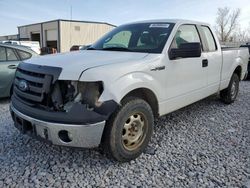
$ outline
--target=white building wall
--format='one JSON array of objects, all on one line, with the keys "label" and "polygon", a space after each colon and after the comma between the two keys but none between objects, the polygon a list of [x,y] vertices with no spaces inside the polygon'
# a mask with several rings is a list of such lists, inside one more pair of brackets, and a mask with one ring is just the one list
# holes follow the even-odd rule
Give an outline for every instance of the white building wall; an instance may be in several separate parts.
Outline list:
[{"label": "white building wall", "polygon": [[[31,40],[31,34],[34,33],[40,33],[40,41],[41,47],[47,46],[46,45],[47,38],[46,34],[48,30],[49,31],[56,30],[56,33],[58,33],[58,21],[54,21],[52,22],[48,22],[31,25],[23,26],[19,27],[20,40],[21,39]],[[56,35],[54,40],[57,40],[58,42],[58,36]],[[51,40],[51,39],[52,38],[48,39]]]},{"label": "white building wall", "polygon": [[9,40],[18,40],[18,35],[8,35],[4,36],[0,36],[0,41]]},{"label": "white building wall", "polygon": [[[26,39],[31,40],[31,33],[41,33],[41,24],[36,24],[32,25],[24,26],[19,27],[20,40],[21,39]],[[41,41],[40,42],[41,44]]]},{"label": "white building wall", "polygon": [[[57,42],[57,44],[59,44],[58,39],[58,34],[57,36],[58,30],[58,21],[53,21],[55,22],[50,22],[44,23],[42,24],[43,32],[43,46],[46,46],[46,41],[56,40]],[[53,36],[50,35],[51,31],[53,33],[57,33]]]},{"label": "white building wall", "polygon": [[31,40],[31,33],[40,33],[40,43],[41,47],[47,47],[47,41],[57,41],[57,47],[59,52],[66,52],[70,50],[71,46],[76,45],[86,45],[91,44],[94,42],[106,33],[114,28],[115,26],[103,23],[93,23],[89,22],[71,21],[57,20],[55,21],[47,22],[19,27],[20,40],[21,39]]},{"label": "white building wall", "polygon": [[114,26],[102,23],[89,23],[77,22],[61,21],[60,24],[60,46],[61,52],[66,52],[70,50],[71,46],[76,45],[87,45],[91,44],[101,37],[106,33],[114,28]]}]

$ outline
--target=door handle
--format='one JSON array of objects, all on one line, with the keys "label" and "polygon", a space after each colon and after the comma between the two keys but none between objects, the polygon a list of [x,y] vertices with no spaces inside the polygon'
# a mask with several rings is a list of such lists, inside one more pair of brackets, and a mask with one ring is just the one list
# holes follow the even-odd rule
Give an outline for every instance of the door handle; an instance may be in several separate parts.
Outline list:
[{"label": "door handle", "polygon": [[207,59],[203,59],[202,62],[202,67],[208,67],[208,60]]},{"label": "door handle", "polygon": [[11,69],[16,69],[17,67],[17,65],[9,65],[8,68]]}]

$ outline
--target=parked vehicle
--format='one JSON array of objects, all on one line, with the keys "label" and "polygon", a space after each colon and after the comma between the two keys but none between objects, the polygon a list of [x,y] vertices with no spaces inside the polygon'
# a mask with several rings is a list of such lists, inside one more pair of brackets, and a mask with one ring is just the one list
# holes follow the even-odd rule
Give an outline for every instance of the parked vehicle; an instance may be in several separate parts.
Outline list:
[{"label": "parked vehicle", "polygon": [[[249,57],[248,66],[248,74],[247,78],[250,79],[250,59]],[[247,45],[241,45],[241,47],[245,47],[248,48],[250,54],[250,43],[245,44]]]},{"label": "parked vehicle", "polygon": [[78,49],[81,50],[86,50],[92,45],[83,45]]},{"label": "parked vehicle", "polygon": [[107,154],[119,161],[129,161],[139,156],[147,146],[152,134],[154,125],[154,119],[174,111],[216,93],[220,91],[221,100],[227,104],[234,102],[238,94],[239,86],[239,81],[243,79],[247,69],[247,63],[249,56],[247,49],[240,48],[221,50],[219,42],[214,33],[208,24],[199,22],[178,20],[157,20],[155,21],[145,21],[128,24],[117,27],[95,43],[87,50],[71,53],[49,56],[28,60],[20,64],[16,74],[14,92],[11,101],[10,110],[16,127],[22,131],[51,142],[57,145],[89,148],[102,146]]},{"label": "parked vehicle", "polygon": [[70,51],[76,51],[81,50],[85,50],[89,47],[91,46],[89,45],[73,45],[70,49]]},{"label": "parked vehicle", "polygon": [[80,47],[80,45],[73,45],[70,49],[70,51],[78,51]]},{"label": "parked vehicle", "polygon": [[41,50],[41,55],[44,55],[53,54],[57,53],[57,49],[52,47],[42,47]]},{"label": "parked vehicle", "polygon": [[34,51],[38,54],[42,53],[41,52],[41,50],[40,43],[36,41],[13,41],[9,40],[7,41],[3,41],[0,43],[6,44],[10,44],[19,45],[26,46],[33,50]]},{"label": "parked vehicle", "polygon": [[23,47],[16,45],[14,45],[0,44],[0,98],[5,97],[9,97],[12,92],[12,86],[15,75],[16,67],[17,69],[18,64],[24,60],[28,59],[32,57],[39,56],[34,51],[27,48],[28,47]]}]

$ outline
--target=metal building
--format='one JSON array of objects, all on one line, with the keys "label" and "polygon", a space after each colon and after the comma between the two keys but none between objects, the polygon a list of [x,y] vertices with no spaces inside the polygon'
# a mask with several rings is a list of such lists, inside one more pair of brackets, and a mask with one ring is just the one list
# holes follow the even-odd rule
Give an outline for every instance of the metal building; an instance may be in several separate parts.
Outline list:
[{"label": "metal building", "polygon": [[111,24],[102,22],[79,21],[73,20],[64,20],[60,19],[58,20],[54,20],[46,22],[39,23],[21,26],[18,27],[19,40],[26,40],[39,41],[42,48],[43,47],[51,47],[56,48],[58,52],[65,52],[70,50],[71,46],[76,45],[87,45],[91,44],[106,33],[114,28],[115,26]]},{"label": "metal building", "polygon": [[0,36],[0,41],[14,40],[19,40],[19,38],[18,34],[14,34],[16,35],[10,35]]}]

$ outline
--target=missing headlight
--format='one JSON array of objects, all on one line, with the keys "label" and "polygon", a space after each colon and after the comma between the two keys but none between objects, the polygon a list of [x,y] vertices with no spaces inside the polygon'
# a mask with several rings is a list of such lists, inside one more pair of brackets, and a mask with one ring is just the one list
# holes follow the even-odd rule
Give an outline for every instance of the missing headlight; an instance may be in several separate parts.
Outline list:
[{"label": "missing headlight", "polygon": [[71,101],[73,101],[77,93],[77,82],[69,81],[57,81],[54,86],[53,89],[53,91],[51,95],[51,100],[53,104],[54,109],[59,111],[64,109],[64,104],[66,104]]},{"label": "missing headlight", "polygon": [[98,100],[103,91],[103,86],[102,82],[78,82],[78,87],[77,85],[78,92],[78,96],[74,99],[79,100],[84,104],[87,104],[89,108],[92,108],[99,107],[101,104]]},{"label": "missing headlight", "polygon": [[52,93],[51,98],[55,110],[64,111],[69,111],[75,102],[76,103],[80,103],[84,105],[89,109],[93,109],[97,107],[100,107],[102,103],[101,104],[98,100],[103,91],[103,86],[102,82],[88,82],[68,81],[58,81],[55,85]]}]

